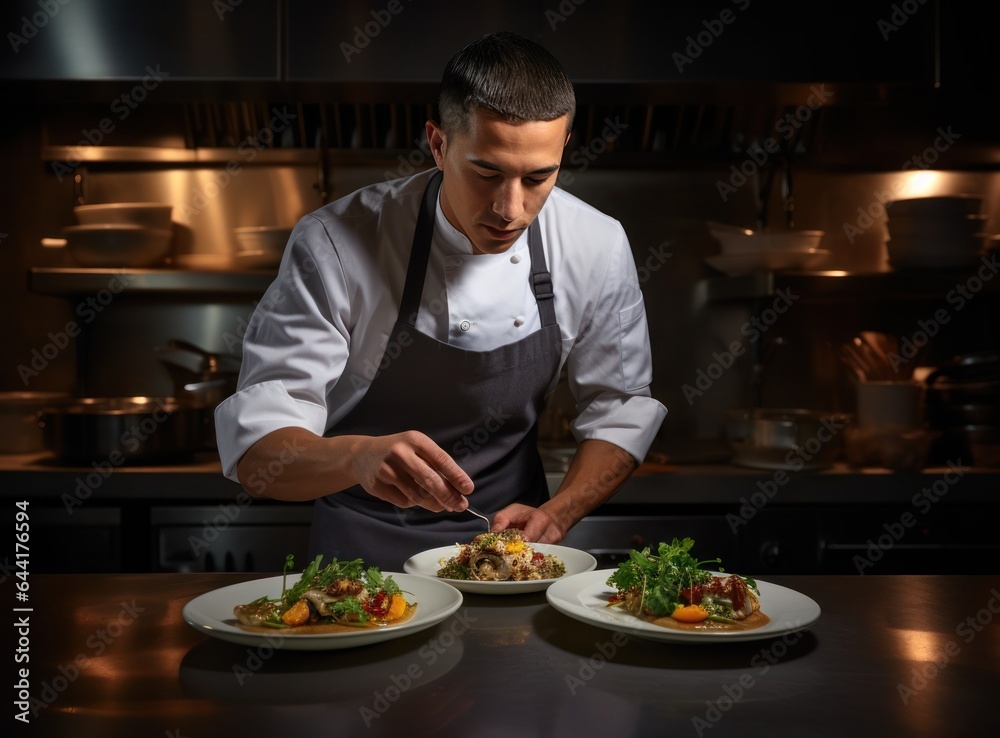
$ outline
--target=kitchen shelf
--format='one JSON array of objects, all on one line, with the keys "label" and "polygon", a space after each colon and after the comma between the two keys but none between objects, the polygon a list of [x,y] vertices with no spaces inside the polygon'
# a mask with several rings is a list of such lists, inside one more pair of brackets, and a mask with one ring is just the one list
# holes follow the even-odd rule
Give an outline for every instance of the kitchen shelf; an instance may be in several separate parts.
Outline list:
[{"label": "kitchen shelf", "polygon": [[31,268],[29,275],[30,290],[38,293],[65,297],[98,293],[102,290],[114,289],[116,293],[170,296],[182,297],[191,295],[210,296],[215,300],[235,299],[260,297],[275,278],[276,271],[217,272],[164,269],[95,269],[73,268]]},{"label": "kitchen shelf", "polygon": [[1000,279],[979,279],[976,268],[960,270],[895,271],[864,273],[851,273],[843,271],[805,272],[760,272],[746,275],[712,277],[707,280],[707,298],[713,301],[752,299],[775,296],[779,289],[792,291],[810,299],[841,299],[850,298],[870,300],[940,299],[974,277],[978,280],[975,292],[994,293],[1000,292]]}]

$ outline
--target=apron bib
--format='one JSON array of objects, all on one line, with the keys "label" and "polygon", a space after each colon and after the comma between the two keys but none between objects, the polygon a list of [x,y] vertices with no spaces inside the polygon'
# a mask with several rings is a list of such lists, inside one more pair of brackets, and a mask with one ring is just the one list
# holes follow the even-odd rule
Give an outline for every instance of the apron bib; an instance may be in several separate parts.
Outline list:
[{"label": "apron bib", "polygon": [[[476,485],[468,501],[479,510],[492,513],[514,502],[538,507],[549,495],[536,443],[538,417],[544,405],[545,392],[560,365],[561,335],[555,316],[551,279],[547,269],[537,217],[528,230],[528,243],[532,266],[532,283],[542,329],[511,344],[480,352],[448,345],[414,329],[431,247],[437,199],[442,175],[436,172],[424,193],[414,235],[400,310],[387,344],[386,361],[357,405],[324,435],[386,435],[413,429],[428,435],[464,469]],[[466,541],[485,530],[485,523],[469,513],[434,513],[421,508],[402,509],[372,496],[358,485],[315,501],[308,557],[324,554],[324,560],[363,558],[366,564],[400,572],[404,561],[419,551]]]}]

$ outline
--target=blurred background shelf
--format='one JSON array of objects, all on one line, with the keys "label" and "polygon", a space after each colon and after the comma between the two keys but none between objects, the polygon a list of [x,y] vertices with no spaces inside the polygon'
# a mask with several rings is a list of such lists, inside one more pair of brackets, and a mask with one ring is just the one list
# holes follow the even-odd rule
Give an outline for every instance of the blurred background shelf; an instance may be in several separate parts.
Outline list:
[{"label": "blurred background shelf", "polygon": [[240,272],[194,271],[165,269],[35,268],[30,269],[29,280],[31,290],[37,293],[65,297],[96,294],[106,289],[116,293],[183,297],[208,295],[217,300],[229,298],[238,299],[261,296],[275,277],[275,271],[248,271]]}]

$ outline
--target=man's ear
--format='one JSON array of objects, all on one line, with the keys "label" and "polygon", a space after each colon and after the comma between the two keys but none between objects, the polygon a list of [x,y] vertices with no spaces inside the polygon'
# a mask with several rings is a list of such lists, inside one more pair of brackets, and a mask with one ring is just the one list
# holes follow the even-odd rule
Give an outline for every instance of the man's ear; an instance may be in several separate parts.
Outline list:
[{"label": "man's ear", "polygon": [[447,142],[445,132],[439,124],[432,120],[428,120],[425,125],[426,134],[429,146],[438,168],[443,170],[445,152],[446,154]]}]

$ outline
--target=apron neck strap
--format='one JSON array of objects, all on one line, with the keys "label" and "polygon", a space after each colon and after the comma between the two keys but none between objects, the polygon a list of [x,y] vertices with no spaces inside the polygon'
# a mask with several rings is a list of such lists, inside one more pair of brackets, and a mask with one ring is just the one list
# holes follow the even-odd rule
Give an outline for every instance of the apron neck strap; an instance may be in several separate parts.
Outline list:
[{"label": "apron neck strap", "polygon": [[547,268],[538,216],[537,215],[528,228],[528,244],[532,267],[532,286],[539,312],[541,325],[543,328],[556,325],[556,319],[554,307],[554,294],[552,284],[551,275]]},{"label": "apron neck strap", "polygon": [[443,174],[439,169],[431,178],[424,192],[413,237],[405,284],[400,306],[399,319],[406,325],[415,326],[421,298],[432,241],[437,200]]}]

